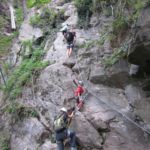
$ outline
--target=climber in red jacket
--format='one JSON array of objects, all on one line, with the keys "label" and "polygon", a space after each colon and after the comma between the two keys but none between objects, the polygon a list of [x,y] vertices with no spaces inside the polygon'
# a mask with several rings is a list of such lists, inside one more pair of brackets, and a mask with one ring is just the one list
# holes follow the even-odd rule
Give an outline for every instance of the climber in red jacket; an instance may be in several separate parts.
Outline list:
[{"label": "climber in red jacket", "polygon": [[84,102],[82,96],[85,91],[84,87],[82,86],[84,85],[82,81],[78,81],[78,82],[74,80],[72,81],[77,85],[77,89],[75,91],[75,97],[77,105],[78,110],[80,110],[83,106]]}]

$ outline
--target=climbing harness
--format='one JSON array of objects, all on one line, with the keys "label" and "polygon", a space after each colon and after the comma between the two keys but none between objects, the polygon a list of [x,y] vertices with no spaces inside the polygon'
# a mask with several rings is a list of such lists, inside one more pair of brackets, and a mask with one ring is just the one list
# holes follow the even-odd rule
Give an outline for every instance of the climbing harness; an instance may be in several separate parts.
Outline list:
[{"label": "climbing harness", "polygon": [[[82,92],[80,96],[75,96],[75,98],[77,102],[77,109],[78,111],[82,109],[80,108],[83,108],[84,102],[86,100],[87,94],[88,94],[86,89],[84,87],[83,93],[82,95]],[[73,82],[78,88],[78,83],[83,89],[83,84],[84,86],[83,81],[79,80],[80,81],[75,81],[73,78]],[[74,93],[76,92],[75,90]]]},{"label": "climbing harness", "polygon": [[[149,131],[143,127],[142,127],[137,123],[134,121],[129,117],[125,114],[122,112],[118,110],[120,109],[113,108],[113,107],[102,100],[95,94],[93,92],[91,89],[88,88],[91,86],[86,86],[84,83],[86,90],[87,88],[88,93],[89,93],[95,97],[96,99],[100,101],[108,107],[110,108],[119,114],[134,125],[141,129],[144,133],[146,133],[150,135],[150,131]],[[78,62],[78,58],[79,56],[75,54],[75,58],[78,71],[80,77],[82,81],[84,81],[83,78],[83,77],[80,70]],[[84,82],[87,83],[88,83],[88,81]]]}]

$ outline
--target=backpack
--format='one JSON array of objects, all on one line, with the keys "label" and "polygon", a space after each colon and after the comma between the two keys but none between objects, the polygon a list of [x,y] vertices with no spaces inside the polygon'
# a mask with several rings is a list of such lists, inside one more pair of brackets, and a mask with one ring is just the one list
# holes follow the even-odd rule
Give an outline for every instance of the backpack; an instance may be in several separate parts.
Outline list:
[{"label": "backpack", "polygon": [[65,128],[67,127],[67,125],[64,119],[64,114],[59,114],[54,121],[54,129],[56,132],[60,131]]},{"label": "backpack", "polygon": [[71,32],[67,32],[65,36],[65,37],[67,41],[68,42],[72,42],[74,38],[74,34]]}]

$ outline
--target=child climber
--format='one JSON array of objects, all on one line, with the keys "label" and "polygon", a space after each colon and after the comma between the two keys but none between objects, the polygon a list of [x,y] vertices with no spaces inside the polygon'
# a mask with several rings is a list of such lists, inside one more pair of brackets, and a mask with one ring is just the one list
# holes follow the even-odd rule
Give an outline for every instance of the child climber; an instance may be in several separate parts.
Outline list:
[{"label": "child climber", "polygon": [[84,92],[85,94],[85,89],[83,88],[83,84],[84,85],[82,81],[78,81],[78,82],[74,80],[73,81],[77,86],[76,90],[75,91],[75,97],[77,105],[78,110],[80,110],[83,106],[84,103],[82,95],[83,95]]}]

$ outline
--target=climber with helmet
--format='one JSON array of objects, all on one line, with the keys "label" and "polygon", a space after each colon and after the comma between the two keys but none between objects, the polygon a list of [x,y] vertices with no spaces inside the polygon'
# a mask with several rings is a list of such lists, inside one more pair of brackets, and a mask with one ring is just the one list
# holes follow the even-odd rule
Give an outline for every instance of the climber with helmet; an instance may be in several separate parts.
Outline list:
[{"label": "climber with helmet", "polygon": [[66,34],[69,29],[69,25],[67,23],[63,23],[62,26],[61,30],[59,31],[62,32],[63,36]]},{"label": "climber with helmet", "polygon": [[72,81],[77,85],[77,87],[75,91],[75,97],[77,105],[78,110],[82,109],[80,108],[83,107],[84,101],[83,102],[83,97],[82,96],[84,92],[85,94],[85,90],[83,86],[84,86],[83,81],[78,81],[78,82],[75,80]]},{"label": "climber with helmet", "polygon": [[67,44],[67,54],[69,58],[71,54],[74,46],[76,35],[77,34],[73,31],[73,27],[72,27],[70,32],[69,30],[69,25],[68,24],[64,24],[63,28],[59,31],[61,31],[63,35],[66,40]]},{"label": "climber with helmet", "polygon": [[71,150],[77,150],[76,147],[76,139],[75,132],[71,130],[68,127],[69,122],[70,124],[70,120],[73,116],[74,112],[74,108],[72,108],[72,113],[68,113],[68,110],[67,109],[63,107],[63,108],[60,109],[60,113],[55,117],[54,122],[54,128],[56,137],[57,147],[58,145],[58,150],[64,150],[64,142],[67,138],[71,138],[70,139]]}]

